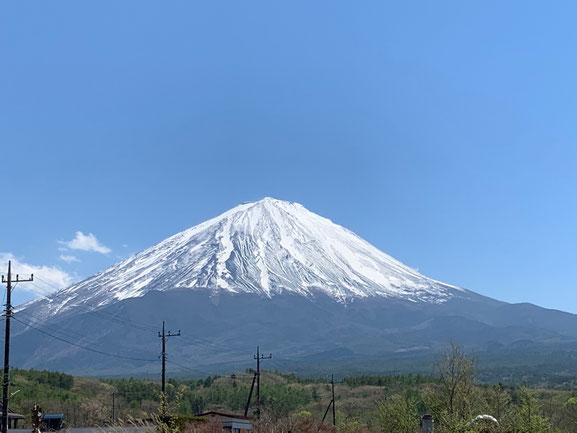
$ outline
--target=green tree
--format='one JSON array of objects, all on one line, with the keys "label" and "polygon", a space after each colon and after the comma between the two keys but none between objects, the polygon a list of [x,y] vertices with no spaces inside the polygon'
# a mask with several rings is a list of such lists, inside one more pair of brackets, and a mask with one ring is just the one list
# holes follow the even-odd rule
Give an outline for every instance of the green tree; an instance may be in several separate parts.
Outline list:
[{"label": "green tree", "polygon": [[563,415],[567,423],[570,427],[573,432],[577,431],[577,397],[573,396],[566,400],[563,406]]},{"label": "green tree", "polygon": [[482,400],[479,389],[475,385],[476,372],[474,359],[466,355],[460,345],[451,341],[451,346],[441,357],[434,367],[438,377],[438,384],[433,384],[423,391],[423,399],[428,409],[434,416],[437,426],[444,432],[450,433],[466,431],[468,422],[472,420],[474,411],[479,409],[482,404],[478,403]]},{"label": "green tree", "polygon": [[509,392],[500,384],[485,388],[484,393],[484,398],[486,402],[487,413],[493,416],[501,423],[507,424],[510,423],[510,417],[512,416],[511,405],[512,398]]},{"label": "green tree", "polygon": [[443,355],[440,360],[435,366],[443,392],[447,412],[452,416],[456,415],[463,419],[467,419],[471,417],[471,399],[474,389],[474,382],[476,374],[475,363],[474,359],[466,355],[461,346],[451,341],[451,347]]},{"label": "green tree", "polygon": [[526,388],[522,388],[520,392],[520,400],[521,404],[514,417],[510,430],[514,433],[546,433],[555,431],[555,429],[547,418],[542,415],[540,406],[531,392]]},{"label": "green tree", "polygon": [[407,395],[402,395],[396,394],[386,400],[382,400],[377,403],[378,408],[377,412],[379,420],[380,430],[384,433],[413,433],[417,430],[419,423],[418,403],[417,400]]}]

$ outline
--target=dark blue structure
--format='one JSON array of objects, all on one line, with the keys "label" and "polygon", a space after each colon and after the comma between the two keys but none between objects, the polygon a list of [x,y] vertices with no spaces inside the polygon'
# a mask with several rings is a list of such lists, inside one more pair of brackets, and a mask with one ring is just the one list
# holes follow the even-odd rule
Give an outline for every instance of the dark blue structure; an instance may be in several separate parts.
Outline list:
[{"label": "dark blue structure", "polygon": [[54,431],[62,429],[64,426],[63,414],[42,414],[42,424],[41,430]]}]

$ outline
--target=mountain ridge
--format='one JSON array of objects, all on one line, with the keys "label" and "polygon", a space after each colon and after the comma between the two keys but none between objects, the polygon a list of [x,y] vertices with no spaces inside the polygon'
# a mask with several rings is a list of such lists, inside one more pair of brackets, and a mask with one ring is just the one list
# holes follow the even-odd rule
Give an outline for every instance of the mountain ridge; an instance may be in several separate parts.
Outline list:
[{"label": "mountain ridge", "polygon": [[171,329],[182,329],[183,337],[171,350],[172,368],[198,370],[198,365],[211,366],[211,374],[235,366],[245,368],[251,364],[253,347],[260,346],[273,353],[289,369],[320,369],[323,364],[334,366],[336,355],[348,368],[384,374],[388,362],[411,369],[428,360],[453,340],[482,356],[497,357],[506,352],[508,363],[516,353],[521,364],[536,353],[565,353],[568,360],[577,347],[577,315],[526,304],[510,304],[428,278],[389,256],[345,228],[311,212],[298,204],[268,198],[255,202],[244,203],[212,219],[177,234],[73,286],[20,307],[15,314],[15,364],[28,368],[48,368],[89,375],[145,374],[156,366],[158,344],[157,329],[165,320]]},{"label": "mountain ridge", "polygon": [[358,297],[377,296],[401,298],[417,302],[444,302],[462,288],[431,279],[382,252],[349,230],[309,211],[300,204],[267,197],[259,201],[242,203],[218,216],[176,234],[94,275],[59,292],[65,299],[59,302],[50,297],[44,301],[32,301],[44,303],[47,317],[65,311],[76,303],[95,304],[100,307],[116,301],[144,295],[149,290],[195,289],[251,293],[267,297],[292,292],[311,297],[316,292],[321,291],[344,303]]}]

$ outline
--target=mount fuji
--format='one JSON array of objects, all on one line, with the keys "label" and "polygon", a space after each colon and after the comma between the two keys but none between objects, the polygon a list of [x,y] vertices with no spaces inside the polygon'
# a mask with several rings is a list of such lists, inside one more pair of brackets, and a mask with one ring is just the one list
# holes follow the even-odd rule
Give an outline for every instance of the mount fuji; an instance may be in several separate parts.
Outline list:
[{"label": "mount fuji", "polygon": [[301,204],[266,198],[260,201],[242,204],[217,217],[175,235],[91,277],[51,295],[30,302],[16,309],[15,365],[25,368],[49,368],[90,375],[149,374],[157,369],[158,341],[155,334],[164,320],[171,329],[181,328],[183,337],[171,349],[170,359],[173,372],[213,373],[251,365],[251,350],[258,345],[275,353],[276,368],[309,372],[323,364],[355,365],[356,371],[371,372],[387,371],[431,357],[453,339],[478,353],[492,354],[558,351],[570,354],[577,348],[577,316],[528,304],[508,304],[427,277],[387,255],[347,229],[305,209]]}]

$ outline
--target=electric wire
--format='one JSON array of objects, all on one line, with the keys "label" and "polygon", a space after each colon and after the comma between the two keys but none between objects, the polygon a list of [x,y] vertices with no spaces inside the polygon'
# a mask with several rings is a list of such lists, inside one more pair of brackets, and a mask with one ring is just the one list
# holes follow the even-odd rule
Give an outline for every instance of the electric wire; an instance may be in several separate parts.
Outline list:
[{"label": "electric wire", "polygon": [[[77,343],[74,343],[66,339],[65,337],[73,338],[90,339],[87,336],[69,329],[62,330],[54,329],[54,324],[48,324],[38,325],[38,321],[29,314],[22,311],[20,311],[16,314],[26,316],[26,320],[32,321],[32,323],[26,323],[22,320],[14,319],[36,330],[64,342],[98,353],[111,355],[106,352],[88,348]],[[171,360],[166,360],[169,362],[181,368],[207,375],[211,375],[210,373],[188,366],[177,363]],[[238,364],[243,362],[242,358],[237,360],[226,361],[214,363],[217,365],[232,364]],[[116,357],[121,357],[125,359],[145,360],[141,358],[128,357],[116,355]],[[211,367],[212,365],[205,364],[197,367]],[[50,334],[50,332],[57,334],[63,335],[64,337],[58,337],[60,336]],[[45,330],[44,331],[38,328],[38,326],[42,326]],[[187,339],[190,343],[195,344],[195,342],[189,339]],[[100,344],[96,341],[89,343],[93,344]],[[48,331],[46,330],[49,326],[53,328]],[[237,378],[243,375],[241,374],[236,374]]]},{"label": "electric wire", "polygon": [[[72,308],[77,308],[95,316],[114,321],[121,324],[134,327],[138,329],[154,332],[157,332],[156,328],[124,318],[114,314],[102,311],[95,311],[90,309],[91,305],[85,302],[86,303],[73,305]],[[245,356],[252,353],[239,348],[229,347],[225,347],[211,343],[204,339],[197,337],[200,342],[184,336],[183,340],[195,346],[221,352],[231,353],[235,352],[238,354]],[[60,298],[66,296],[68,294],[55,292],[51,294],[43,293],[38,293],[47,298]],[[42,279],[37,277],[38,280],[57,290],[61,290],[59,288],[48,282]],[[35,285],[36,288],[41,290],[41,288]],[[188,332],[183,329],[184,334]],[[93,308],[97,308],[97,306],[92,306]]]},{"label": "electric wire", "polygon": [[[100,307],[84,302],[81,304],[75,304],[70,307],[77,308],[91,314],[117,322],[129,325],[139,329],[152,331],[156,332],[156,328],[154,328],[149,325],[138,323],[117,315],[103,311],[95,311],[92,309]],[[68,295],[63,292],[59,288],[40,278],[36,278],[40,281],[50,286],[60,292],[48,293],[41,293],[48,299],[54,299],[61,298]]]},{"label": "electric wire", "polygon": [[[99,306],[90,305],[89,303],[85,302],[82,304],[75,304],[71,307],[80,309],[92,314],[101,316],[104,318],[115,321],[119,323],[125,323],[144,330],[148,330],[156,332],[156,329],[149,325],[132,321],[123,317],[110,313],[103,311],[93,311],[90,307],[94,308],[98,308]],[[38,280],[48,285],[59,292],[49,293],[50,294],[43,293],[42,295],[49,299],[55,299],[67,296],[67,294],[61,291],[61,289],[38,277],[37,278]]]},{"label": "electric wire", "polygon": [[[96,346],[105,347],[99,340],[80,333],[75,331],[71,329],[60,327],[52,323],[43,323],[41,324],[36,321],[34,317],[21,311],[15,314],[19,317],[24,315],[25,319],[30,327],[34,326],[42,328],[47,332],[51,332],[56,334],[66,339],[67,338],[75,339],[77,344],[83,344],[81,343],[89,344],[92,346]],[[149,355],[146,352],[143,356]]]},{"label": "electric wire", "polygon": [[52,334],[37,327],[31,324],[25,322],[15,317],[13,317],[14,320],[39,332],[50,337],[60,341],[82,349],[92,352],[111,357],[130,360],[148,362],[157,362],[157,359],[148,359],[132,357],[124,356],[110,353],[87,347],[65,339]]},{"label": "electric wire", "polygon": [[[76,304],[71,306],[101,319],[113,321],[122,325],[149,332],[157,332],[157,329],[151,326],[136,322],[101,310],[95,311],[89,307],[98,308],[98,306],[93,306],[86,302],[80,304]],[[231,353],[244,356],[253,354],[243,349],[231,347],[225,347],[212,343],[207,340],[198,337],[198,341],[187,336],[183,335],[183,340],[192,345],[201,348],[218,352]],[[42,278],[36,277],[36,279],[54,289],[58,292],[48,293],[45,289],[34,284],[35,292],[48,299],[56,299],[68,296],[68,294],[63,292],[60,288]],[[234,360],[214,363],[218,365],[227,364],[239,364],[243,362],[243,359]],[[206,374],[209,374],[194,368],[178,364],[179,367]],[[73,338],[78,338],[68,335],[62,331],[59,332],[55,330],[53,332]],[[35,326],[37,322],[33,324],[27,325],[39,331]],[[82,338],[89,338],[80,334],[76,333]],[[97,351],[97,353],[107,353],[102,351]],[[66,340],[69,344],[75,344],[73,343]],[[208,366],[210,365],[204,365],[200,367]],[[22,313],[23,309],[18,312]],[[87,347],[78,345],[83,348]],[[176,365],[173,361],[169,361]],[[183,332],[187,333],[185,329]],[[141,358],[134,358],[141,360]]]},{"label": "electric wire", "polygon": [[166,363],[172,364],[181,368],[195,372],[200,373],[206,376],[213,376],[213,374],[196,369],[182,365],[176,362],[166,359]]},{"label": "electric wire", "polygon": [[[110,317],[119,323],[124,323],[130,326],[134,326],[143,329],[150,330],[156,332],[156,329],[148,325],[136,322],[107,312],[101,311],[95,312],[88,307],[98,308],[98,306],[91,306],[88,302],[83,304],[76,304],[72,307],[83,309],[92,314],[98,314]],[[229,352],[236,352],[243,355],[243,356],[249,354],[246,350],[220,346],[199,337],[197,337],[198,341],[189,339],[185,337],[184,339],[190,343],[202,347]],[[43,296],[54,298],[66,296],[66,293],[59,293],[48,294],[42,293]],[[59,288],[40,278],[36,278],[55,289],[59,290]]]}]

